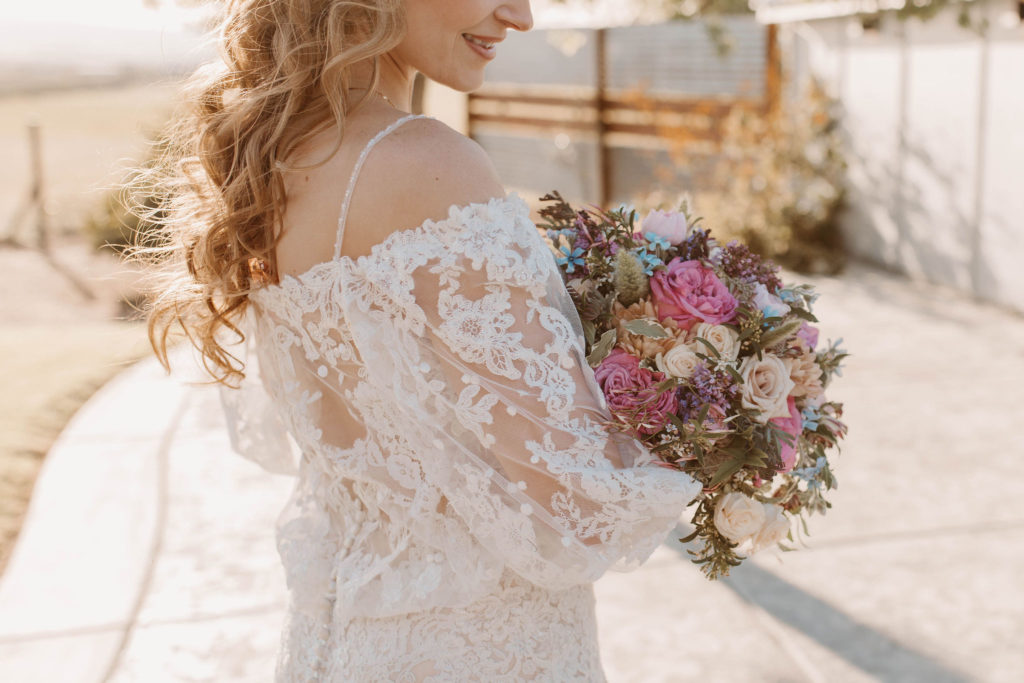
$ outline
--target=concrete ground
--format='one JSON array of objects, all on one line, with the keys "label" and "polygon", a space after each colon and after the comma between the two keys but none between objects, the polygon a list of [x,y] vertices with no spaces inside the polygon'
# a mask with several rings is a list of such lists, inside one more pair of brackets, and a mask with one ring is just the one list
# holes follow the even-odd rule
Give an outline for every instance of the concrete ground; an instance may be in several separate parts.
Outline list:
[{"label": "concrete ground", "polygon": [[[841,336],[852,355],[829,395],[845,402],[850,434],[835,466],[840,481],[829,516],[812,520],[810,546],[794,553],[758,555],[722,582],[707,583],[672,538],[636,573],[606,575],[596,586],[604,663],[612,683],[691,681],[1024,681],[1024,498],[1018,492],[1024,411],[1017,402],[1024,379],[1024,319],[944,290],[915,284],[857,265],[841,278],[816,278],[823,338]],[[229,451],[215,389],[166,378],[152,361],[117,376],[79,412],[46,459],[19,543],[0,585],[0,681],[270,681],[286,595],[271,533],[274,519],[287,495],[291,480],[265,473]]]}]

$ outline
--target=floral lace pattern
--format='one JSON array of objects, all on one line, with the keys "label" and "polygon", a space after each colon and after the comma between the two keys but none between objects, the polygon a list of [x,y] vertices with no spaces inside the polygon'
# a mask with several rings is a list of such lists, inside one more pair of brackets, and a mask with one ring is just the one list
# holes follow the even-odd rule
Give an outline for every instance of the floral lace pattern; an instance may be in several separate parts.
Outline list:
[{"label": "floral lace pattern", "polygon": [[[609,568],[632,568],[646,559],[672,528],[699,486],[688,475],[661,467],[638,441],[604,430],[608,409],[583,354],[582,328],[548,248],[529,219],[527,202],[514,193],[488,202],[450,207],[448,218],[392,233],[366,256],[334,259],[254,292],[247,323],[266,397],[299,453],[295,493],[278,524],[278,545],[292,598],[279,661],[278,680],[518,680],[601,680],[590,584]],[[235,432],[268,425],[256,417],[234,421]],[[274,456],[253,447],[246,453],[270,468]],[[259,443],[259,437],[235,437],[239,443]],[[261,441],[280,450],[281,438]]]}]

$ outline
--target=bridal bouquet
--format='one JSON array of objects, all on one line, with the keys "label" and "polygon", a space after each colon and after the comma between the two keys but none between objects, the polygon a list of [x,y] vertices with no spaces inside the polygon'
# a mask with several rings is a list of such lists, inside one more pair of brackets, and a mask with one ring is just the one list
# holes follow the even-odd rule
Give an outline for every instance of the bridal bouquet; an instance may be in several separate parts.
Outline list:
[{"label": "bridal bouquet", "polygon": [[668,466],[685,471],[703,484],[691,521],[695,531],[681,542],[698,541],[698,549],[689,551],[708,578],[720,578],[749,554],[774,545],[792,551],[795,517],[807,534],[805,514],[827,511],[826,491],[836,486],[827,454],[846,433],[841,404],[826,399],[825,390],[846,356],[837,343],[819,344],[812,306],[818,295],[807,285],[789,286],[779,281],[779,268],[734,240],[723,246],[689,217],[685,204],[680,212],[651,211],[637,228],[634,210],[575,210],[554,191],[540,200],[554,202],[540,211],[560,269],[584,326],[588,358],[615,422],[610,425],[639,439]]}]

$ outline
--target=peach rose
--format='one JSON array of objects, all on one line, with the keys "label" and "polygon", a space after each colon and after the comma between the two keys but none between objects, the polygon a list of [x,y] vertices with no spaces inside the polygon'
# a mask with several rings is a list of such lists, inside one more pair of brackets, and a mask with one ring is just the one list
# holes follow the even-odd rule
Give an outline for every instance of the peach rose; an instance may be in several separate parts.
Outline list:
[{"label": "peach rose", "polygon": [[756,419],[763,424],[776,417],[788,418],[790,414],[787,404],[787,398],[795,386],[789,375],[789,370],[779,357],[765,353],[760,360],[755,356],[747,357],[740,366],[739,370],[744,382],[741,391],[741,404],[744,408],[760,411]]},{"label": "peach rose", "polygon": [[708,341],[719,354],[722,360],[731,361],[736,360],[740,351],[739,335],[731,329],[725,326],[706,323],[699,323],[693,328],[694,340],[691,344],[695,350],[709,356],[713,355],[703,343],[697,342],[695,338],[702,338]]},{"label": "peach rose", "polygon": [[796,397],[821,395],[824,391],[821,379],[821,368],[817,362],[817,355],[802,342],[798,342],[802,354],[794,358],[784,357],[783,361],[788,368],[789,374],[795,385],[792,395]]},{"label": "peach rose", "polygon": [[690,347],[682,343],[678,343],[664,354],[658,353],[655,358],[655,362],[658,369],[665,374],[682,379],[689,378],[701,360]]}]

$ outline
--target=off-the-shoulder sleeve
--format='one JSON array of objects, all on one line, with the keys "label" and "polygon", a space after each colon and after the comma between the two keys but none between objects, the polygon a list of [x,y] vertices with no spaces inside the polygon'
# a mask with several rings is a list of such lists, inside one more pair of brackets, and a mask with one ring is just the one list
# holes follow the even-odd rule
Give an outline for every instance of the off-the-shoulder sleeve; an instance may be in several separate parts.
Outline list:
[{"label": "off-the-shoulder sleeve", "polygon": [[299,456],[298,449],[281,418],[279,408],[268,394],[262,381],[262,373],[258,356],[252,348],[256,322],[251,307],[237,323],[237,327],[244,332],[245,338],[241,343],[231,338],[224,342],[225,347],[244,364],[246,374],[236,386],[217,385],[231,447],[234,451],[270,472],[277,474],[297,475]]},{"label": "off-the-shoulder sleeve", "polygon": [[441,500],[427,499],[432,512],[449,506],[468,527],[474,538],[504,565],[537,584],[557,588],[595,580],[610,567],[623,568],[643,562],[671,530],[700,487],[689,475],[661,466],[640,442],[604,427],[611,415],[584,355],[582,328],[549,249],[530,220],[527,204],[514,193],[509,197],[451,209],[449,219],[394,235],[356,268],[343,271],[338,291],[353,344],[365,368],[361,392],[351,397],[364,413],[367,430],[381,447],[381,460],[373,468],[373,476],[416,501],[418,487],[425,484],[439,492]]}]

